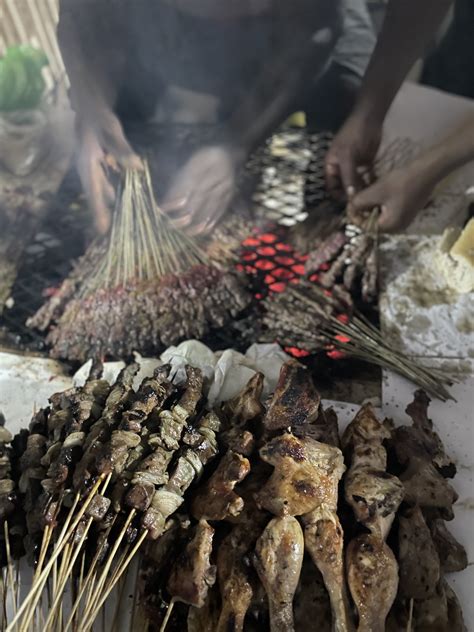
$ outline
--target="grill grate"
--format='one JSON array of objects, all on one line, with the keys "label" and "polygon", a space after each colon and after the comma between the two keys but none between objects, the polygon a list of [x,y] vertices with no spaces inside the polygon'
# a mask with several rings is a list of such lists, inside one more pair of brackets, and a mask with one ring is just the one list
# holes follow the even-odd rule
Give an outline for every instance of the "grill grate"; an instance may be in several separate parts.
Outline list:
[{"label": "grill grate", "polygon": [[[294,266],[302,266],[305,260],[292,251],[285,241],[285,228],[305,219],[309,210],[327,197],[324,185],[324,160],[331,138],[330,134],[307,134],[304,129],[286,128],[274,136],[251,157],[241,184],[243,196],[251,199],[257,226],[263,226],[270,220],[277,225],[271,229],[281,250],[276,256],[287,258],[277,266],[273,258],[272,243],[265,244],[264,237],[269,231],[260,231],[258,247],[268,248],[266,256],[263,250],[258,255],[262,268],[252,269],[250,258],[254,259],[250,242],[244,243],[242,265],[249,273],[256,294],[264,295],[269,288],[273,292],[278,284],[291,280],[298,275]],[[84,252],[90,228],[89,214],[80,192],[80,186],[76,174],[72,171],[66,177],[32,243],[27,248],[8,302],[0,318],[0,347],[31,352],[45,352],[44,336],[26,327],[25,322],[41,306],[48,290],[60,284],[70,271],[74,260]],[[379,163],[384,171],[405,161],[413,150],[413,145],[400,141],[397,146],[387,151]],[[265,271],[265,265],[272,268]]]}]

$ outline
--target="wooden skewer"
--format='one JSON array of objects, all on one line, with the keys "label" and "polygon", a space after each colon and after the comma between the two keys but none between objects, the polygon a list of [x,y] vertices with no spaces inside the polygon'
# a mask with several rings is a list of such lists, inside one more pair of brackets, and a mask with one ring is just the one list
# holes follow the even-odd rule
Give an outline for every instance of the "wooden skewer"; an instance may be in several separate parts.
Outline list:
[{"label": "wooden skewer", "polygon": [[170,602],[167,609],[165,617],[160,628],[160,632],[165,632],[165,631],[173,610],[176,599],[173,597]]},{"label": "wooden skewer", "polygon": [[130,563],[138,551],[148,534],[148,530],[144,530],[139,537],[121,567],[114,575],[113,580],[108,585],[106,589],[103,593],[95,609],[87,620],[84,625],[84,632],[91,628],[101,608],[119,580],[128,567]]},{"label": "wooden skewer", "polygon": [[[16,613],[12,621],[7,628],[6,632],[13,632],[16,625],[19,620],[30,607],[34,610],[49,575],[59,556],[63,550],[66,543],[73,533],[90,504],[101,484],[104,480],[105,476],[101,475],[93,486],[74,520],[73,519],[75,509],[80,499],[79,492],[76,496],[74,502],[68,515],[60,535],[52,552],[49,560],[42,571],[37,578],[28,594],[25,598],[21,606]],[[107,478],[110,480],[110,473]]]}]

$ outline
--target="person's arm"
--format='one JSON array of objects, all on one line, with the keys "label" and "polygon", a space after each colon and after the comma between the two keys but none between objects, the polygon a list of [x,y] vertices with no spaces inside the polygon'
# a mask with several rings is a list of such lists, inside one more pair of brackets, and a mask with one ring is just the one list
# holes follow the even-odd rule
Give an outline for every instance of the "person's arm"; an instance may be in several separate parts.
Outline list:
[{"label": "person's arm", "polygon": [[393,171],[353,197],[347,209],[355,221],[373,208],[379,206],[381,210],[379,221],[380,230],[393,231],[401,229],[409,225],[419,211],[425,206],[437,184],[455,170],[474,159],[474,112],[435,145],[425,150],[407,166]]},{"label": "person's arm", "polygon": [[58,41],[70,84],[70,94],[71,104],[76,113],[76,126],[78,134],[78,169],[84,189],[94,214],[97,228],[101,232],[106,232],[110,221],[109,207],[113,200],[113,191],[108,182],[104,166],[107,153],[123,166],[139,167],[141,163],[127,141],[120,122],[114,112],[118,86],[124,73],[125,47],[119,43],[127,40],[120,35],[124,17],[120,13],[126,5],[120,0],[61,0],[58,27]]},{"label": "person's arm", "polygon": [[326,171],[328,187],[334,190],[341,186],[350,198],[360,184],[357,173],[358,168],[370,168],[380,142],[382,125],[388,110],[403,81],[416,60],[423,54],[450,7],[452,0],[390,0],[382,28],[363,81],[359,95],[352,113],[334,140],[326,161]]}]

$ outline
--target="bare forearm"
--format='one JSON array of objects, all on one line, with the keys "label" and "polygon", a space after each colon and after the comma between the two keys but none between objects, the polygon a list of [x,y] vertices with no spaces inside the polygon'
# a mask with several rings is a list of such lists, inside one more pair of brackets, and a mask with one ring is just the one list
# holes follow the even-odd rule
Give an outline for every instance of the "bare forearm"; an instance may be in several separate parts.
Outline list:
[{"label": "bare forearm", "polygon": [[430,41],[436,32],[452,3],[452,0],[390,0],[388,5],[384,23],[363,82],[354,114],[374,118],[382,122],[391,104],[403,81],[416,60],[424,53]]},{"label": "bare forearm", "polygon": [[120,9],[122,5],[114,0],[61,0],[58,28],[58,39],[61,52],[71,85],[71,97],[74,108],[84,115],[90,103],[99,103],[112,107],[115,101],[120,72],[123,62],[121,51],[116,43],[120,41]]},{"label": "bare forearm", "polygon": [[430,177],[433,181],[437,182],[450,175],[453,171],[474,159],[474,113],[465,118],[465,120],[434,146],[428,149],[415,159],[415,164]]}]

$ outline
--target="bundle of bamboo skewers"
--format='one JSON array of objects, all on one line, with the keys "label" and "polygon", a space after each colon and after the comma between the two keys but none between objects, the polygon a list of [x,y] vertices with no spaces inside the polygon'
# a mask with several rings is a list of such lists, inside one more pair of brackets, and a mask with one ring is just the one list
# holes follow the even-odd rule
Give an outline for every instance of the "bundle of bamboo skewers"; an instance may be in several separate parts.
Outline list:
[{"label": "bundle of bamboo skewers", "polygon": [[366,318],[351,305],[350,297],[345,289],[338,285],[334,285],[331,292],[303,279],[298,285],[289,285],[284,292],[267,298],[264,302],[265,313],[263,319],[266,327],[265,338],[277,341],[283,346],[298,347],[312,353],[330,349],[338,350],[349,356],[395,371],[439,399],[446,400],[451,398],[446,386],[449,382],[445,374],[433,368],[426,368],[401,352]]},{"label": "bundle of bamboo skewers", "polygon": [[135,351],[151,354],[187,338],[202,338],[212,329],[222,327],[247,307],[251,299],[236,274],[210,260],[196,242],[175,228],[167,216],[156,204],[149,170],[146,164],[143,171],[131,171],[125,174],[123,186],[119,191],[110,234],[105,239],[94,242],[75,266],[72,272],[27,324],[31,327],[48,332],[47,341],[51,346],[51,356],[83,361],[89,358],[127,358]]}]

